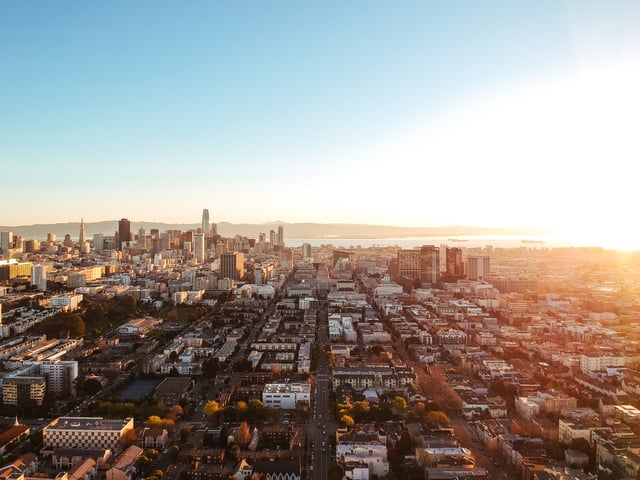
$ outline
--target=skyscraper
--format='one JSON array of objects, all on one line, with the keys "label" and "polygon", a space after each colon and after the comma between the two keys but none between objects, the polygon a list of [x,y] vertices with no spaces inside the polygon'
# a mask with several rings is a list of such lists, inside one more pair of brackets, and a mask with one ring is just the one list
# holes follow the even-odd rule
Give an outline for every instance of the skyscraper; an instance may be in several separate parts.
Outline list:
[{"label": "skyscraper", "polygon": [[420,278],[420,251],[416,249],[401,249],[397,251],[398,259],[398,271],[399,277],[414,280]]},{"label": "skyscraper", "polygon": [[278,245],[282,247],[285,243],[284,242],[284,236],[283,227],[284,226],[280,225],[278,227],[278,232],[277,237]]},{"label": "skyscraper", "polygon": [[457,247],[446,247],[445,272],[445,281],[453,283],[460,279],[464,278],[464,266],[462,258],[462,250]]},{"label": "skyscraper", "polygon": [[468,280],[476,281],[481,280],[488,280],[490,271],[490,256],[469,256],[467,259],[467,276]]},{"label": "skyscraper", "polygon": [[85,243],[86,242],[85,229],[83,218],[81,218],[80,230],[79,237],[79,242],[81,248]]},{"label": "skyscraper", "polygon": [[205,208],[202,213],[202,233],[204,233],[206,239],[210,236],[210,223],[209,210]]},{"label": "skyscraper", "polygon": [[127,218],[122,218],[118,224],[118,249],[121,249],[123,243],[131,241],[131,229],[130,222]]},{"label": "skyscraper", "polygon": [[204,263],[206,256],[205,237],[205,233],[195,233],[193,237],[194,251],[194,256],[198,263]]},{"label": "skyscraper", "polygon": [[102,252],[104,248],[104,235],[101,233],[97,233],[93,235],[93,247],[96,252]]},{"label": "skyscraper", "polygon": [[9,231],[2,231],[4,232],[0,232],[0,249],[4,250],[8,250],[13,247],[13,232]]},{"label": "skyscraper", "polygon": [[433,286],[440,284],[439,248],[432,245],[423,245],[420,250],[420,282],[423,284],[427,284]]}]

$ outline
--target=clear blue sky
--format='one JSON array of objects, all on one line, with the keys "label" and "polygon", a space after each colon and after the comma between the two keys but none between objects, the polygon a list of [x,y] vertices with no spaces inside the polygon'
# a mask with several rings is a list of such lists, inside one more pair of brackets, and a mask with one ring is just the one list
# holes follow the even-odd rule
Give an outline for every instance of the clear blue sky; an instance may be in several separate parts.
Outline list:
[{"label": "clear blue sky", "polygon": [[[630,120],[638,122],[635,80],[640,62],[640,2],[486,1],[154,1],[90,2],[9,1],[0,3],[0,156],[2,167],[0,225],[119,219],[198,222],[202,208],[209,208],[213,221],[260,222],[272,220],[426,225],[463,224],[495,226],[536,226],[586,220],[603,202],[593,202],[594,182],[618,182],[628,159],[638,158],[637,129],[628,128]],[[633,200],[609,186],[599,196],[616,196],[607,208]]]}]

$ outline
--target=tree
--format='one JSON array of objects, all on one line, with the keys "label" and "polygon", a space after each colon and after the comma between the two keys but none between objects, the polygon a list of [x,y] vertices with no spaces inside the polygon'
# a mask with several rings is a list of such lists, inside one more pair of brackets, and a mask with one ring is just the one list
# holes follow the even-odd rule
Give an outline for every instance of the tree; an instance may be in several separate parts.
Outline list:
[{"label": "tree", "polygon": [[240,446],[236,443],[232,444],[228,447],[228,452],[230,456],[234,461],[238,461],[240,457],[241,451],[241,450]]},{"label": "tree", "polygon": [[441,426],[447,425],[451,422],[449,418],[443,411],[430,411],[427,415],[427,422],[435,423]]},{"label": "tree", "polygon": [[218,374],[223,368],[219,361],[217,357],[212,357],[214,358],[209,358],[203,361],[202,366],[202,372],[203,376],[211,378]]},{"label": "tree", "polygon": [[180,419],[184,414],[184,410],[182,406],[178,405],[173,405],[170,410],[168,414],[168,418],[173,420],[176,421]]},{"label": "tree", "polygon": [[89,377],[84,381],[83,388],[83,392],[88,395],[94,395],[102,390],[102,385],[99,379],[94,377]]},{"label": "tree", "polygon": [[246,448],[249,443],[251,439],[251,433],[247,421],[242,421],[239,426],[237,433],[237,442],[241,447]]},{"label": "tree", "polygon": [[406,412],[407,406],[407,402],[405,398],[401,396],[396,396],[393,401],[393,407],[392,407],[395,413],[399,415],[404,415]]},{"label": "tree", "polygon": [[86,324],[80,315],[76,313],[66,312],[60,312],[43,320],[38,326],[38,330],[45,334],[50,338],[80,337],[85,335],[86,329]]},{"label": "tree", "polygon": [[156,428],[163,428],[169,430],[173,430],[175,427],[175,423],[173,419],[167,418],[161,418],[155,415],[147,417],[149,418],[144,422],[145,427]]},{"label": "tree", "polygon": [[219,403],[214,400],[210,400],[205,404],[204,408],[204,412],[206,416],[210,417],[216,414],[219,410]]},{"label": "tree", "polygon": [[[193,427],[192,425],[186,425],[181,428],[180,433],[180,440],[183,444],[187,442],[190,435],[192,433]],[[174,446],[179,448],[177,445]]]},{"label": "tree", "polygon": [[404,429],[396,445],[396,448],[401,455],[403,456],[412,454],[415,445],[408,431]]},{"label": "tree", "polygon": [[121,442],[125,447],[136,444],[139,439],[139,438],[135,429],[130,429],[126,431],[125,431],[122,437]]},{"label": "tree", "polygon": [[365,401],[357,401],[352,403],[352,414],[354,418],[358,421],[362,421],[368,418],[370,410],[370,405],[368,401],[364,400]]},{"label": "tree", "polygon": [[340,420],[344,425],[348,427],[352,427],[355,423],[354,419],[350,416],[345,414],[341,416]]}]

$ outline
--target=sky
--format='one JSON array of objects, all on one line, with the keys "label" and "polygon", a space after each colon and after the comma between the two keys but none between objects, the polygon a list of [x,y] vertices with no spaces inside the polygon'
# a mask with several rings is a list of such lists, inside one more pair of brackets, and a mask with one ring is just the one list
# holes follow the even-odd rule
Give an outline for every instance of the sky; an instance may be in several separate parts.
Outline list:
[{"label": "sky", "polygon": [[436,226],[457,224],[493,227],[544,227],[574,235],[625,239],[640,248],[640,228],[633,212],[640,150],[640,2],[634,1],[358,1],[168,1],[52,2],[46,1],[0,2],[0,225],[112,220],[125,217],[134,221],[199,222],[203,207],[210,209],[212,222],[258,223],[271,221]]}]

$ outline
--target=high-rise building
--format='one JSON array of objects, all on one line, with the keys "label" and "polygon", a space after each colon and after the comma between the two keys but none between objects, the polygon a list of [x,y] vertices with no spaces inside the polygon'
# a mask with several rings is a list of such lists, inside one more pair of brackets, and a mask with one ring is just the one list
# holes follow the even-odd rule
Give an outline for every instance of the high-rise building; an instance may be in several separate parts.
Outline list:
[{"label": "high-rise building", "polygon": [[48,391],[52,392],[60,398],[71,396],[75,396],[75,382],[78,376],[78,362],[74,360],[48,360],[41,363],[39,367],[40,373],[45,377]]},{"label": "high-rise building", "polygon": [[311,251],[312,253],[311,244],[306,242],[302,244],[302,257],[303,259],[307,259],[311,258]]},{"label": "high-rise building", "polygon": [[47,241],[50,242],[55,242],[56,240],[56,234],[51,232],[47,233]]},{"label": "high-rise building", "polygon": [[477,256],[468,256],[467,261],[467,276],[468,280],[476,281],[483,280],[488,280],[490,272],[490,256]]},{"label": "high-rise building", "polygon": [[440,283],[440,268],[439,264],[440,256],[438,247],[431,245],[423,245],[420,250],[420,278],[421,284],[426,284],[434,287]]},{"label": "high-rise building", "polygon": [[38,252],[40,249],[40,245],[41,245],[39,241],[35,239],[29,239],[24,242],[24,251],[27,253],[31,253]]},{"label": "high-rise building", "polygon": [[102,233],[97,233],[93,235],[93,247],[96,252],[99,252],[103,251],[104,247],[104,237]]},{"label": "high-rise building", "polygon": [[47,291],[47,266],[39,264],[36,264],[31,267],[31,285],[36,286],[38,290],[43,291]]},{"label": "high-rise building", "polygon": [[132,240],[131,235],[131,227],[130,222],[127,218],[122,218],[118,223],[118,249],[122,249],[122,244],[126,242],[130,242]]},{"label": "high-rise building", "polygon": [[80,230],[79,237],[79,242],[81,249],[85,242],[86,242],[85,229],[83,218],[81,218]]},{"label": "high-rise building", "polygon": [[10,249],[13,248],[14,243],[13,236],[13,232],[9,231],[3,231],[1,232],[0,233],[0,249],[5,250],[5,251]]},{"label": "high-rise building", "polygon": [[283,225],[279,225],[278,227],[277,240],[277,244],[282,247],[285,245],[284,238]]},{"label": "high-rise building", "polygon": [[274,230],[270,230],[269,233],[269,243],[273,246],[277,245],[276,244],[276,234]]},{"label": "high-rise building", "polygon": [[397,254],[398,256],[398,273],[401,278],[415,280],[420,278],[420,265],[421,261],[420,254],[420,250],[414,249],[400,249]]},{"label": "high-rise building", "polygon": [[194,252],[194,256],[198,263],[204,263],[206,256],[206,250],[205,233],[195,233],[193,236],[194,242],[193,240],[194,249],[193,247]]},{"label": "high-rise building", "polygon": [[202,233],[204,233],[205,237],[206,238],[207,238],[211,235],[210,228],[210,223],[209,210],[205,208],[202,213]]},{"label": "high-rise building", "polygon": [[220,260],[220,268],[221,278],[229,278],[235,280],[241,280],[244,276],[244,254],[241,252],[228,252],[221,255]]},{"label": "high-rise building", "polygon": [[462,257],[462,249],[458,247],[446,247],[445,268],[445,282],[455,283],[458,280],[464,278],[464,265]]}]

